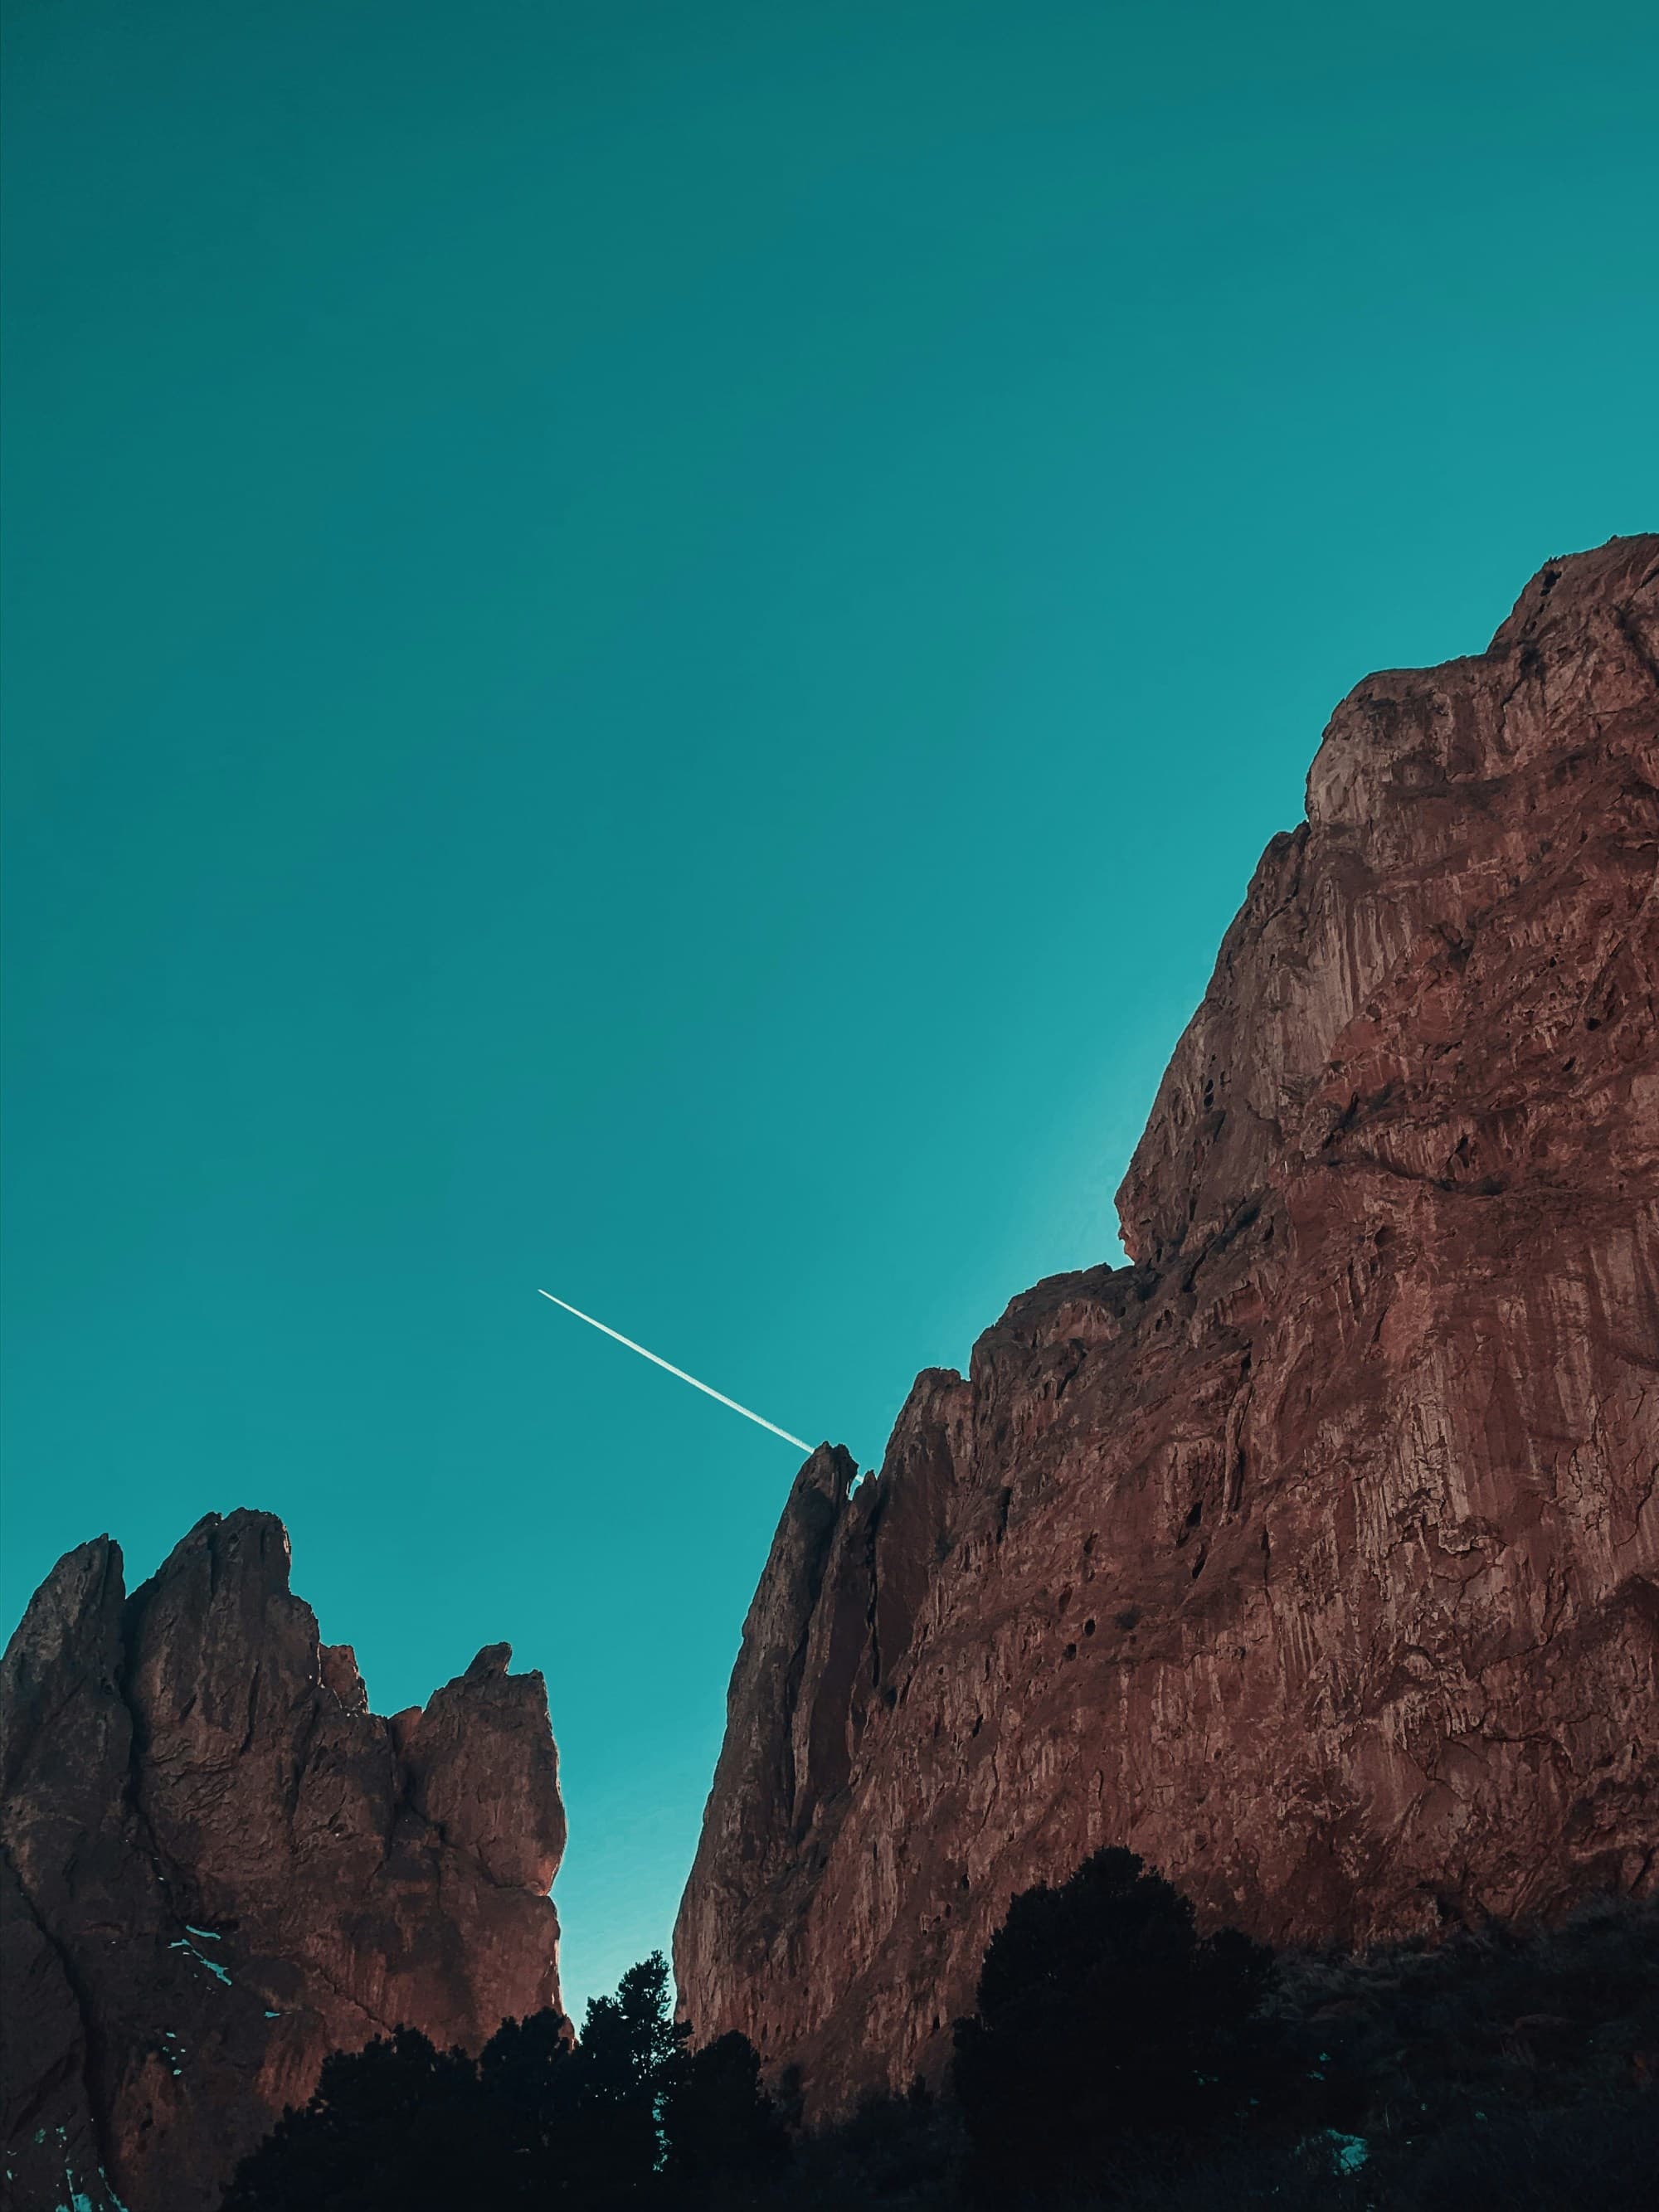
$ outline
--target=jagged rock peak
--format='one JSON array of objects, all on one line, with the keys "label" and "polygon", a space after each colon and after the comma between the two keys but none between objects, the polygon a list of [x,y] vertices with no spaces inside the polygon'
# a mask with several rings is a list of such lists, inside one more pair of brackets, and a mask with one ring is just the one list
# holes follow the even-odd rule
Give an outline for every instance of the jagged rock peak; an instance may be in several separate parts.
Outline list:
[{"label": "jagged rock peak", "polygon": [[1273,1940],[1379,1938],[1471,1916],[1553,1911],[1593,1887],[1654,1886],[1659,1763],[1659,536],[1550,562],[1481,655],[1366,678],[1336,710],[1309,773],[1306,821],[1268,844],[1163,1083],[1118,1197],[1130,1265],[1059,1276],[1018,1298],[974,1347],[969,1376],[924,1374],[898,1418],[879,1480],[851,1488],[833,1454],[816,1453],[793,1486],[743,1633],[721,1753],[674,1942],[681,2002],[700,2037],[743,2030],[772,2067],[799,2066],[812,2112],[939,2069],[1009,1896],[1112,1842],[1135,1849],[1220,1917]]},{"label": "jagged rock peak", "polygon": [[323,2057],[403,2021],[475,2049],[504,2018],[558,2004],[556,1917],[547,1893],[564,1849],[565,1823],[543,1677],[508,1673],[509,1647],[491,1645],[425,1707],[391,1723],[373,1714],[349,1645],[322,1646],[312,1609],[290,1592],[288,1532],[273,1515],[247,1510],[203,1517],[129,1600],[118,1548],[106,1536],[66,1554],[40,1588],[0,1662],[0,1960],[5,1966],[0,2129],[19,2212],[82,2200],[95,2212],[211,2212],[233,2163],[287,2104],[307,2096]]}]

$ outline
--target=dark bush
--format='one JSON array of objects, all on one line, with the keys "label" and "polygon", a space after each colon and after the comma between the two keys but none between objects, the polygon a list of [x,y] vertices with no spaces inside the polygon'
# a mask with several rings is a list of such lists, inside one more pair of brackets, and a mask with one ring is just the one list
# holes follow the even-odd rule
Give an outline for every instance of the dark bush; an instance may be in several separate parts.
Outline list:
[{"label": "dark bush", "polygon": [[726,2194],[772,2179],[789,2164],[789,2140],[776,2107],[761,2088],[759,2057],[746,2037],[732,2032],[696,2051],[678,2052],[665,2068],[659,2111],[665,2147],[664,2177],[672,2191],[698,2197],[720,2185]]},{"label": "dark bush", "polygon": [[407,2030],[327,2064],[309,2106],[287,2117],[239,2171],[225,2212],[954,2212],[972,2201],[1007,2212],[1649,2212],[1659,2166],[1659,1906],[1604,1899],[1552,1929],[1484,1928],[1360,1954],[1268,1954],[1234,1936],[1198,1936],[1188,1903],[1121,1851],[1101,1853],[1064,1885],[1018,1897],[985,1958],[975,2020],[958,2024],[952,2095],[872,2098],[842,2123],[806,2130],[787,2080],[778,2086],[789,2126],[763,2088],[757,2053],[737,2035],[691,2051],[668,2017],[666,1966],[653,1957],[590,2006],[580,2043],[557,2014],[506,2024],[475,2063]]},{"label": "dark bush", "polygon": [[241,2163],[224,2202],[226,2212],[449,2212],[471,2199],[485,2143],[473,2066],[462,2052],[438,2052],[424,2036],[406,2027],[355,2054],[333,2054],[324,2063],[317,2090],[303,2111],[287,2112],[263,2143]]},{"label": "dark bush", "polygon": [[580,2041],[563,2016],[551,2011],[503,2025],[474,2063],[461,2051],[438,2053],[422,2035],[404,2027],[355,2053],[331,2056],[306,2109],[289,2112],[240,2167],[225,2201],[225,2212],[471,2212],[471,2207],[568,2206],[586,2212],[699,2203],[718,2187],[751,2188],[777,2172],[787,2159],[787,2136],[759,2085],[759,2061],[744,2038],[730,2035],[700,2052],[684,2054],[684,2032],[670,2019],[667,1965],[659,1954],[624,1974],[615,1995],[590,2001]]},{"label": "dark bush", "polygon": [[985,1957],[974,2018],[957,2023],[952,2083],[978,2168],[996,2185],[1028,2187],[1093,2170],[1119,2155],[1126,2139],[1177,2133],[1188,2141],[1212,2131],[1261,2095],[1265,2067],[1246,2027],[1269,1984],[1272,1954],[1231,1929],[1200,1938],[1191,1903],[1125,1850],[1099,1851],[1060,1888],[1040,1887],[1016,1896]]},{"label": "dark bush", "polygon": [[1659,2098],[1644,2093],[1614,2101],[1595,2100],[1565,2108],[1502,2115],[1494,2121],[1466,2117],[1422,2148],[1399,2179],[1397,2200],[1402,2212],[1468,2212],[1472,2205],[1492,2204],[1507,2212],[1651,2212],[1659,2196]]}]

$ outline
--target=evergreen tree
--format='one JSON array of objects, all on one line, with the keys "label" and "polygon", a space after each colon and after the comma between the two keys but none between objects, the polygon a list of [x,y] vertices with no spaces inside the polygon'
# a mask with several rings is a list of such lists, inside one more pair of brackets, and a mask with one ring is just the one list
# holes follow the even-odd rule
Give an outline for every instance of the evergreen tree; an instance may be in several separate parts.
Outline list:
[{"label": "evergreen tree", "polygon": [[563,2206],[596,2212],[666,2200],[659,2105],[684,2033],[670,2017],[667,1965],[659,1953],[625,1972],[615,1995],[590,2000],[580,2041],[563,2016],[552,2011],[503,2024],[474,2063],[462,2052],[439,2053],[422,2034],[404,2027],[353,2054],[335,2054],[325,2061],[316,2092],[303,2112],[289,2112],[237,2171],[223,2212],[470,2212],[472,2207]]},{"label": "evergreen tree", "polygon": [[561,2108],[556,2129],[558,2159],[555,2181],[558,2197],[601,2211],[645,2202],[654,2189],[662,2151],[657,2117],[665,2071],[686,2034],[672,2020],[668,1993],[669,1970],[659,1952],[625,1972],[614,1996],[591,1998],[568,2073],[560,2075]]},{"label": "evergreen tree", "polygon": [[1267,1987],[1272,1954],[1231,1929],[1199,1938],[1191,1903],[1126,1850],[1099,1851],[1060,1888],[1039,1887],[1017,1896],[986,1954],[974,2018],[956,2023],[953,2085],[981,2176],[1022,2186],[1072,2170],[1097,2169],[1131,2137],[1162,2133],[1197,2134],[1239,2110],[1259,2080],[1258,2051],[1243,2029]]},{"label": "evergreen tree", "polygon": [[697,2050],[678,2053],[665,2070],[661,2115],[665,2146],[665,2175],[672,2193],[698,2197],[718,2184],[731,2186],[759,2185],[782,2171],[790,2157],[788,2137],[777,2108],[761,2087],[759,2056],[745,2037],[734,2031]]},{"label": "evergreen tree", "polygon": [[549,2176],[560,2163],[561,2136],[572,2100],[574,2034],[569,2021],[550,2008],[522,2020],[507,2020],[479,2055],[473,2104],[484,2139],[478,2149],[475,2177],[477,2203],[504,2206],[536,2205],[550,2200]]},{"label": "evergreen tree", "polygon": [[439,2052],[419,2032],[404,2027],[355,2053],[332,2055],[324,2062],[316,2092],[303,2111],[286,2112],[267,2139],[242,2161],[224,2202],[224,2212],[450,2212],[471,2201],[484,2146],[472,2063],[459,2051]]}]

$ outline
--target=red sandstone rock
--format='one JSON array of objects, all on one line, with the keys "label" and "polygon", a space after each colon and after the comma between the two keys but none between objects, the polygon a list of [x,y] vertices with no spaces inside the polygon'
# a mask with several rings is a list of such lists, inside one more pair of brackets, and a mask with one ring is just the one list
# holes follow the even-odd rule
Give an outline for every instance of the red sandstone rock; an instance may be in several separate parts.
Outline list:
[{"label": "red sandstone rock", "polygon": [[969,1376],[923,1374],[900,1416],[879,1476],[848,1493],[852,1462],[825,1447],[798,1477],[745,1626],[723,1747],[674,1946],[682,2003],[701,2037],[742,2029],[772,2065],[800,2064],[812,2111],[939,2067],[1010,1895],[1110,1842],[1129,1844],[1220,1917],[1271,1940],[1382,1937],[1474,1915],[1549,1912],[1596,1886],[1651,1888],[1659,1867],[1659,537],[1551,564],[1480,657],[1364,681],[1334,715],[1309,776],[1306,823],[1268,846],[1118,1195],[1131,1266],[1056,1278],[1017,1300],[975,1347]]},{"label": "red sandstone rock", "polygon": [[399,1729],[371,1714],[349,1647],[320,1647],[314,1615],[289,1593],[288,1535],[272,1516],[246,1511],[204,1519],[130,1601],[124,1598],[119,1548],[103,1537],[67,1555],[36,1595],[0,1664],[0,1965],[5,1967],[0,2110],[9,2205],[32,2212],[85,2201],[97,2212],[211,2212],[231,2167],[283,2106],[309,2095],[322,2057],[403,2021],[476,2049],[502,2020],[558,2003],[556,1915],[547,1895],[566,1832],[542,1676],[507,1674],[507,1647],[492,1647]]}]

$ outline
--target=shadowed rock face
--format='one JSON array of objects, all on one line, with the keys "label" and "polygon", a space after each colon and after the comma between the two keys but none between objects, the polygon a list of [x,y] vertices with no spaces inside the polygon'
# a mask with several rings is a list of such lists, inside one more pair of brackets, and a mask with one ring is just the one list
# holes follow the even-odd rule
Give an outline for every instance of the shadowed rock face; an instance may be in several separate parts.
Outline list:
[{"label": "shadowed rock face", "polygon": [[1010,1895],[1113,1841],[1137,1850],[1219,1917],[1268,1939],[1377,1938],[1470,1915],[1547,1913],[1591,1887],[1655,1883],[1659,1771],[1659,538],[1647,536],[1551,565],[1480,658],[1365,680],[1335,714],[1309,775],[1306,823],[1267,848],[1118,1196],[1130,1267],[1058,1277],[1019,1298],[975,1346],[969,1374],[924,1373],[901,1414],[878,1477],[849,1492],[852,1463],[825,1447],[797,1478],[743,1634],[726,1738],[675,1939],[678,1988],[700,2037],[741,2028],[773,2066],[799,2063],[814,2111],[939,2065]]},{"label": "shadowed rock face", "polygon": [[131,1599],[125,1598],[118,1547],[102,1537],[66,1555],[33,1599],[0,1665],[0,1959],[4,1973],[0,2107],[9,2203],[27,2212],[87,2201],[95,2212],[211,2212],[231,2168],[286,2104],[305,2100],[324,2055],[407,2021],[441,2042],[478,2046],[503,2019],[558,2003],[556,1914],[546,1893],[563,1852],[565,1826],[543,1677],[507,1674],[507,1647],[491,1647],[420,1710],[388,1721],[372,1715],[349,1646],[320,1647],[314,1615],[289,1591],[289,1538],[273,1516],[244,1511],[204,1518]]}]

